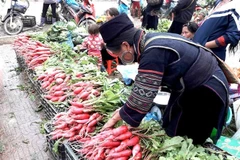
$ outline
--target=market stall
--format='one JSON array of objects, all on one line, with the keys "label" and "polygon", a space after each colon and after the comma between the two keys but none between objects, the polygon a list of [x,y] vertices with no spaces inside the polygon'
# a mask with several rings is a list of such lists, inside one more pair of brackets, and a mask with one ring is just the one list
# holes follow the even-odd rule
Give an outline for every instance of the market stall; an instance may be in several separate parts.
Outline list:
[{"label": "market stall", "polygon": [[[66,159],[70,160],[85,159],[94,160],[107,159],[129,159],[133,160],[172,159],[238,159],[209,142],[204,146],[194,145],[191,139],[184,137],[177,136],[172,138],[167,136],[165,132],[161,127],[161,120],[154,119],[155,111],[146,117],[139,127],[135,128],[127,126],[124,122],[120,122],[112,129],[101,131],[102,127],[115,110],[121,107],[126,100],[131,90],[131,86],[125,86],[121,79],[117,78],[110,78],[106,72],[101,72],[97,66],[97,57],[86,55],[86,52],[76,52],[72,49],[77,43],[81,41],[82,30],[71,24],[65,24],[61,22],[54,25],[44,34],[19,36],[14,43],[14,47],[19,64],[25,71],[38,94],[42,103],[46,117],[48,121],[45,125],[46,137],[49,148],[55,159]],[[72,41],[72,37],[80,37],[73,45]]]}]

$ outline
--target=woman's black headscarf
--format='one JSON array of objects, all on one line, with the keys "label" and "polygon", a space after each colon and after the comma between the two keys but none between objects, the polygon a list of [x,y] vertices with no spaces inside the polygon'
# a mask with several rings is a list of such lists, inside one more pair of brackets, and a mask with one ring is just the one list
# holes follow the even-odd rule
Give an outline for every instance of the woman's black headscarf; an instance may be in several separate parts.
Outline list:
[{"label": "woman's black headscarf", "polygon": [[115,17],[101,26],[100,29],[99,29],[103,39],[106,44],[107,48],[111,49],[112,48],[119,46],[124,41],[130,42],[131,44],[129,45],[132,45],[134,34],[138,31],[135,27],[134,29],[134,25],[132,22],[128,17],[126,14],[123,13]]}]

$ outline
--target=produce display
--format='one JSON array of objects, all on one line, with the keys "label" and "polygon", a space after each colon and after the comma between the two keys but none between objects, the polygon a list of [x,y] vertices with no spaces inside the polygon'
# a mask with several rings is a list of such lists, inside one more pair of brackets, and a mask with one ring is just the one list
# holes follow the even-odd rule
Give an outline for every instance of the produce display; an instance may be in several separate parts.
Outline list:
[{"label": "produce display", "polygon": [[[48,135],[57,145],[60,142],[67,142],[66,145],[73,143],[80,147],[72,149],[82,158],[92,160],[129,160],[138,160],[142,159],[147,160],[180,160],[187,159],[196,160],[209,159],[213,160],[236,159],[224,153],[202,147],[198,145],[193,145],[192,140],[185,137],[175,137],[171,138],[166,135],[159,122],[152,120],[144,120],[139,127],[133,128],[127,125],[122,120],[113,128],[102,131],[102,127],[116,109],[120,108],[126,100],[131,91],[131,87],[127,87],[118,79],[109,79],[107,73],[99,71],[96,58],[88,55],[84,52],[77,53],[67,44],[63,44],[57,41],[62,41],[64,36],[56,38],[54,32],[61,31],[53,25],[47,37],[45,32],[39,35],[19,36],[14,43],[14,48],[18,57],[22,57],[26,64],[26,70],[30,70],[34,73],[32,79],[37,82],[41,91],[43,99],[49,104],[57,108],[63,107],[65,111],[55,113],[48,122],[52,127]],[[73,24],[62,24],[61,32],[66,31],[74,33],[75,28]]]}]

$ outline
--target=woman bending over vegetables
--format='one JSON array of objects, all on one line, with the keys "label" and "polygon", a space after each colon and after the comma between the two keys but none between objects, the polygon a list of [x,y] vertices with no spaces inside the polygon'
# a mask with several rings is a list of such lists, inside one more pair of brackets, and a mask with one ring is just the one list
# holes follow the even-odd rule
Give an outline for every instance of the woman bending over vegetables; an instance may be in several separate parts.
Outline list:
[{"label": "woman bending over vegetables", "polygon": [[228,83],[225,76],[220,68],[216,59],[209,50],[184,38],[179,35],[168,33],[149,33],[145,34],[143,30],[134,28],[134,26],[126,14],[120,14],[104,24],[100,27],[100,31],[107,48],[114,53],[115,56],[120,58],[123,63],[139,62],[138,72],[131,94],[126,102],[121,109],[117,110],[110,120],[105,124],[104,129],[114,126],[118,121],[122,119],[127,123],[133,127],[138,127],[144,117],[150,110],[154,99],[160,86],[164,85],[171,89],[171,96],[167,107],[163,116],[163,127],[169,136],[187,136],[193,139],[194,144],[202,144],[209,137],[213,129],[216,128],[218,132],[215,140],[219,139],[225,120],[226,111],[228,104]]}]

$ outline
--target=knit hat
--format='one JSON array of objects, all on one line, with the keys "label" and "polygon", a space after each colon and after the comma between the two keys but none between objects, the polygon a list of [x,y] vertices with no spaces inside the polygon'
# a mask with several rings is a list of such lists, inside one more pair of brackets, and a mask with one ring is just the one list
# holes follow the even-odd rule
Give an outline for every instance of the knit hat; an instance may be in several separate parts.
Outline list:
[{"label": "knit hat", "polygon": [[132,22],[125,13],[123,13],[115,17],[109,21],[103,24],[99,29],[100,32],[103,39],[106,44],[110,43],[122,33],[132,28],[134,28],[134,24]]}]

